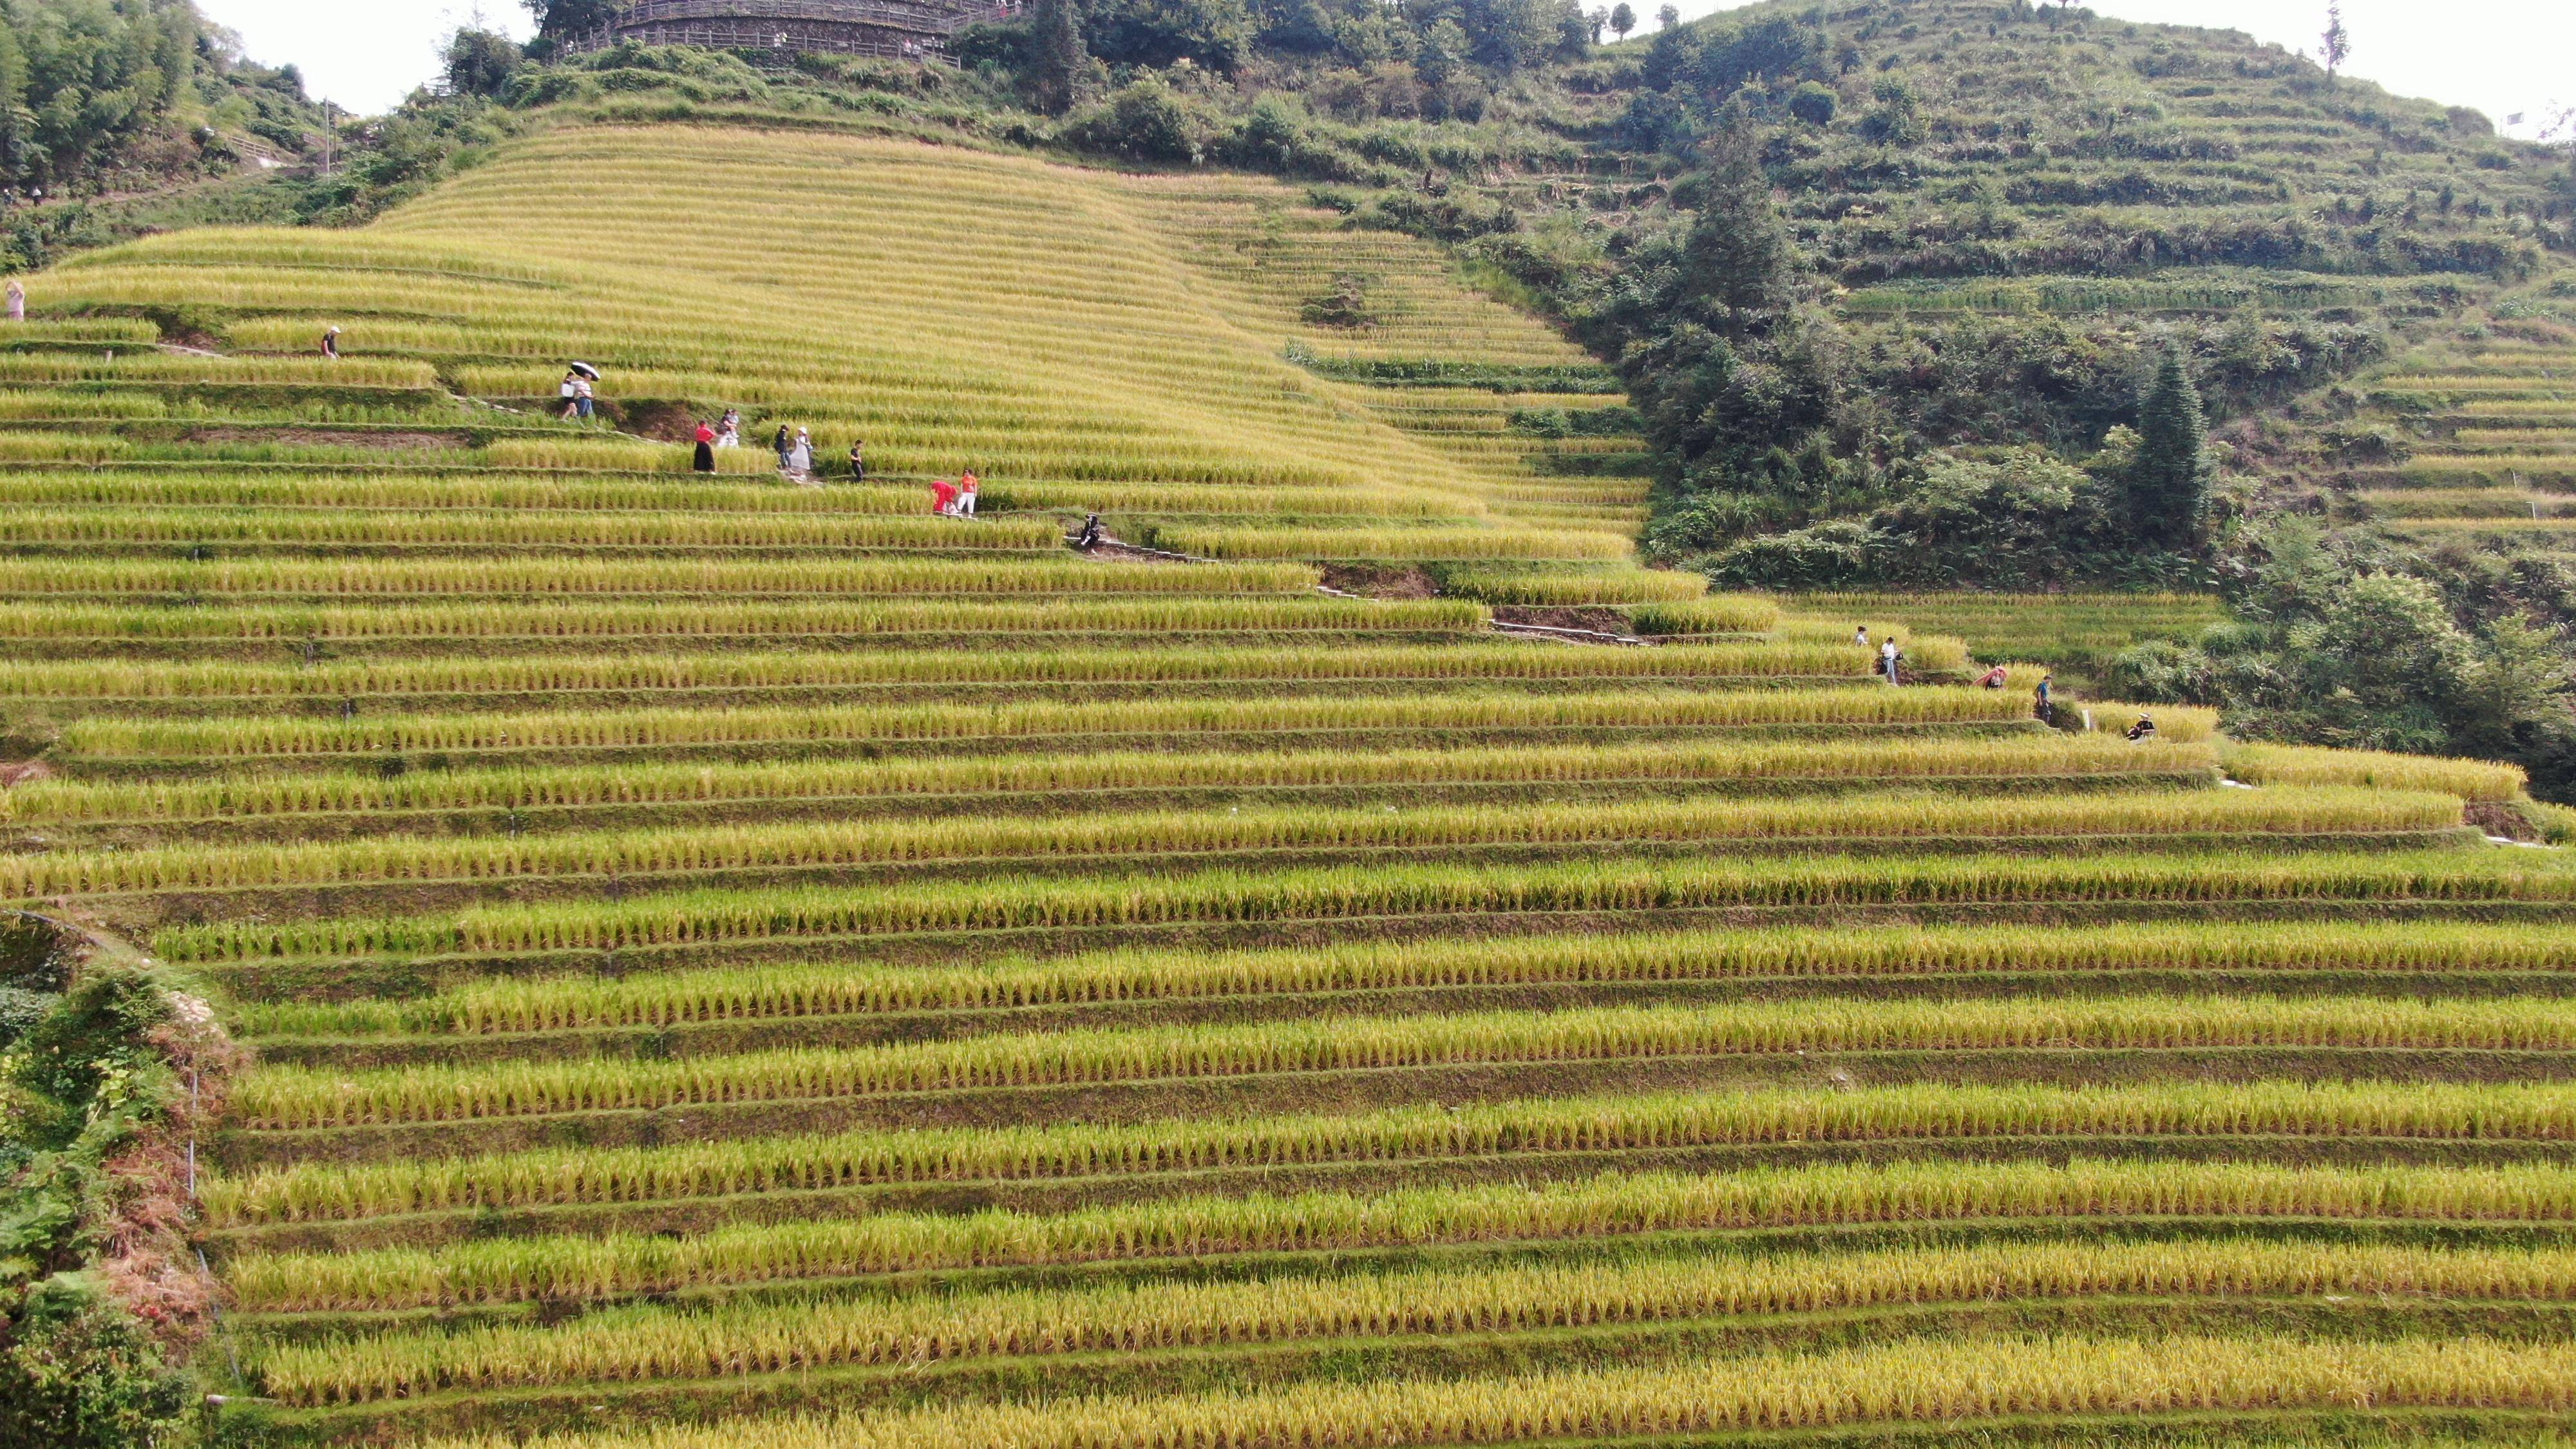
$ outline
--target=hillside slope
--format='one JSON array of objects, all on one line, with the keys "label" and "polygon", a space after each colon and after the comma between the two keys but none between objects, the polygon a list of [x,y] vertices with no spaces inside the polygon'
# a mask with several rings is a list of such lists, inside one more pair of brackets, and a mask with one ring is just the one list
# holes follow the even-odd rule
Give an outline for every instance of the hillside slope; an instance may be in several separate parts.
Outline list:
[{"label": "hillside slope", "polygon": [[[2386,1431],[2522,1434],[2568,1400],[2576,1209],[2576,872],[2537,833],[2509,768],[2227,744],[2206,711],[2034,715],[2027,687],[1972,688],[1965,649],[1887,619],[1804,621],[1629,558],[1625,423],[1602,370],[1398,237],[1334,230],[1264,181],[1120,177],[887,140],[680,128],[567,130],[524,141],[368,230],[195,232],[94,254],[36,278],[41,318],[4,341],[0,899],[118,928],[204,988],[257,1059],[181,1172],[226,1309],[200,1365],[227,1444],[985,1445],[1448,1444],[1762,1437],[1785,1425],[1953,1441]],[[631,430],[742,405],[753,445],[694,478],[684,448],[533,412],[577,355]],[[876,479],[790,487],[758,437],[779,421],[868,442]],[[930,517],[922,473],[990,469],[982,518]],[[1184,558],[1065,543],[1089,509]],[[1583,608],[1590,636],[1502,629],[1498,608]],[[1903,685],[1877,680],[1857,623],[1904,641]],[[1354,291],[1384,322],[1347,340],[1326,320]]]}]

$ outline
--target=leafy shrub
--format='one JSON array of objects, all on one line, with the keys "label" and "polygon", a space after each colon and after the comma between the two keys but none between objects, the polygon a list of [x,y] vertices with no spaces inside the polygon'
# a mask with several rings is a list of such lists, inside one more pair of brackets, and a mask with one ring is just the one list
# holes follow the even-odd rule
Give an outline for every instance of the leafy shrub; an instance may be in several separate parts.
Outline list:
[{"label": "leafy shrub", "polygon": [[1839,102],[1836,93],[1817,81],[1809,81],[1800,85],[1790,96],[1787,107],[1791,115],[1811,126],[1821,127],[1829,125],[1836,116]]},{"label": "leafy shrub", "polygon": [[1078,149],[1098,154],[1150,161],[1197,163],[1203,160],[1207,125],[1160,77],[1147,76],[1118,90],[1103,104],[1080,115],[1064,129],[1061,139]]}]

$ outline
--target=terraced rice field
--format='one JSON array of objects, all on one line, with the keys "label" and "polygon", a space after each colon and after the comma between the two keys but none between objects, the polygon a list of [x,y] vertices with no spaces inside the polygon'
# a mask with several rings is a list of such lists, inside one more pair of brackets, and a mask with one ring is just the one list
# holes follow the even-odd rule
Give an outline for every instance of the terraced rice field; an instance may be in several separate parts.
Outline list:
[{"label": "terraced rice field", "polygon": [[[2523,1433],[2576,1399],[2576,874],[2558,851],[2495,844],[2523,782],[2497,766],[2235,746],[2184,710],[2149,744],[2041,725],[2024,692],[1968,688],[1972,663],[2198,627],[2202,600],[1719,599],[1629,557],[1622,440],[1598,367],[1407,242],[1335,229],[1280,189],[1232,178],[1118,178],[890,141],[571,129],[524,142],[367,232],[191,232],[92,256],[37,281],[42,324],[8,341],[0,541],[0,754],[0,899],[81,910],[198,975],[257,1053],[198,1178],[205,1250],[227,1285],[224,1418],[243,1443],[822,1446],[1712,1442],[1794,1428],[1965,1441],[1986,1434]],[[727,406],[870,447],[874,482],[789,487],[756,447],[710,479],[643,433]],[[1305,321],[1301,300],[1344,271],[1377,276],[1387,320],[1345,338]],[[570,357],[602,362],[622,432],[534,416]],[[931,518],[919,477],[978,465],[986,517]],[[1585,643],[1495,625],[1563,609],[1661,642]],[[185,301],[217,356],[162,348],[134,311]],[[1915,677],[1889,688],[1849,627],[1902,628]],[[1085,512],[1186,559],[1063,546]],[[343,365],[281,355],[343,324]]]},{"label": "terraced rice field", "polygon": [[2351,478],[2362,500],[2377,514],[2423,534],[2527,539],[2558,552],[2571,525],[2567,503],[2576,492],[2576,343],[2576,276],[2546,277],[2488,308],[2493,332],[2482,341],[2462,342],[2402,360],[2376,381],[2373,393],[2386,429],[2404,449],[2401,460],[2357,468]]}]

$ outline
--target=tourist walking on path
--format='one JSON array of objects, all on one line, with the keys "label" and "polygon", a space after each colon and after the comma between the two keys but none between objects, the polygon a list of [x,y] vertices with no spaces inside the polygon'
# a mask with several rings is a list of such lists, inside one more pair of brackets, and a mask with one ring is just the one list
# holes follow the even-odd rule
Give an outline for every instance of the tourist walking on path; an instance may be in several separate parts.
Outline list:
[{"label": "tourist walking on path", "polygon": [[2055,721],[2053,698],[2053,673],[2043,676],[2036,689],[2036,716],[2044,723],[2053,726]]},{"label": "tourist walking on path", "polygon": [[1894,686],[1899,683],[1899,667],[1902,652],[1896,637],[1892,636],[1880,646],[1881,671],[1887,684]]},{"label": "tourist walking on path", "polygon": [[740,432],[742,421],[739,411],[729,409],[724,415],[718,426],[715,447],[719,449],[732,449],[741,447]]},{"label": "tourist walking on path", "polygon": [[976,474],[969,469],[962,477],[959,486],[958,516],[969,519],[975,518],[980,481]]},{"label": "tourist walking on path", "polygon": [[702,474],[712,474],[716,471],[715,448],[717,434],[712,427],[702,424],[696,429],[693,467],[696,472]]},{"label": "tourist walking on path", "polygon": [[793,435],[789,426],[782,422],[777,431],[773,444],[777,459],[779,470],[783,473],[788,471],[793,439]]},{"label": "tourist walking on path", "polygon": [[791,477],[810,480],[813,472],[813,447],[808,429],[798,428],[787,454],[786,470]]},{"label": "tourist walking on path", "polygon": [[854,484],[865,483],[867,475],[863,439],[853,442],[849,456],[851,479]]},{"label": "tourist walking on path", "polygon": [[572,420],[579,416],[579,385],[581,380],[576,372],[568,370],[559,388],[559,396],[563,404],[560,416],[563,420]]},{"label": "tourist walking on path", "polygon": [[7,316],[10,323],[17,324],[25,322],[27,296],[24,284],[13,277],[8,283],[6,291]]}]

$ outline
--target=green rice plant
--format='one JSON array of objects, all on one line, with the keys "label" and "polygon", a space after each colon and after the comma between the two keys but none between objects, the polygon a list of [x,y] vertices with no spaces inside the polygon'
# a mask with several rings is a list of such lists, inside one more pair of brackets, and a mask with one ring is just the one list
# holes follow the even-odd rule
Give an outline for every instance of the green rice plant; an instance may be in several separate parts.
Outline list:
[{"label": "green rice plant", "polygon": [[473,809],[563,809],[756,802],[1041,795],[1073,805],[1084,792],[1398,787],[1439,784],[1761,783],[1774,787],[1867,780],[2048,780],[2109,776],[2205,785],[2214,775],[2218,752],[2206,745],[2168,745],[2144,755],[2121,742],[2077,737],[2026,736],[1616,745],[1574,752],[1553,747],[1355,752],[1042,754],[754,764],[636,765],[410,773],[265,775],[202,781],[34,781],[0,794],[0,820],[31,824],[155,820],[237,820],[321,813],[373,815]]},{"label": "green rice plant", "polygon": [[394,1215],[628,1203],[901,1184],[972,1183],[1306,1168],[1328,1165],[1519,1158],[1535,1169],[1549,1156],[1824,1142],[2063,1142],[2081,1138],[2273,1138],[2560,1143],[2576,1140],[2576,1094],[2565,1086],[2265,1082],[2246,1085],[2167,1083],[2137,1087],[1907,1085],[1834,1092],[1767,1090],[1672,1095],[1575,1097],[1286,1117],[883,1131],[712,1141],[646,1148],[555,1148],[481,1156],[302,1163],[202,1181],[202,1207],[214,1227],[353,1220]]},{"label": "green rice plant", "polygon": [[1499,528],[1376,530],[1346,529],[1223,529],[1170,526],[1155,530],[1155,546],[1186,554],[1217,559],[1383,560],[1472,560],[1495,559],[1616,560],[1631,556],[1633,542],[1617,534]]},{"label": "green rice plant", "polygon": [[2391,1002],[2386,1000],[2187,997],[2133,997],[2070,1002],[2015,1001],[1754,1003],[1702,1008],[1608,1008],[1385,1019],[1360,1018],[968,1038],[840,1050],[785,1049],[683,1061],[510,1061],[457,1066],[356,1070],[269,1068],[250,1074],[235,1090],[232,1119],[246,1130],[288,1130],[869,1095],[1502,1063],[1580,1062],[1827,1051],[2163,1050],[2208,1047],[2518,1051],[2565,1051],[2576,1045],[2576,1005],[2558,1001]]},{"label": "green rice plant", "polygon": [[749,638],[865,639],[992,634],[1151,634],[1162,644],[1178,633],[1482,633],[1490,620],[1481,605],[1448,600],[1378,602],[1303,596],[1264,598],[1256,591],[1249,597],[1030,597],[1008,600],[966,598],[916,602],[779,601],[775,595],[693,599],[683,595],[629,602],[525,600],[435,604],[383,603],[328,607],[282,606],[172,608],[160,605],[84,607],[70,604],[0,604],[0,638],[205,644],[258,641],[303,644],[430,640],[519,641],[547,644],[629,638],[725,641]]},{"label": "green rice plant", "polygon": [[988,519],[969,527],[948,519],[813,515],[732,516],[723,514],[439,511],[390,512],[150,510],[130,511],[17,509],[0,515],[0,545],[37,543],[133,546],[180,543],[320,547],[435,546],[463,551],[490,548],[622,548],[932,550],[966,553],[1056,551],[1062,542],[1058,527],[1045,519]]},{"label": "green rice plant", "polygon": [[792,870],[903,864],[1036,862],[1235,852],[1308,852],[1778,841],[2018,840],[2213,835],[2241,838],[2437,832],[2461,826],[2461,801],[2453,796],[2356,790],[2285,788],[2262,792],[1964,798],[1942,795],[1608,802],[1568,805],[1246,810],[780,824],[482,839],[372,838],[302,845],[204,846],[0,856],[0,899],[135,892],[177,892],[592,876],[622,878],[723,871]]},{"label": "green rice plant", "polygon": [[2529,782],[2519,767],[2485,761],[2446,759],[2362,750],[2336,750],[2279,745],[2230,743],[2222,751],[2223,764],[2233,777],[2254,785],[2326,786],[2334,785],[2383,789],[2433,789],[2475,802],[2504,802],[2522,797]]},{"label": "green rice plant", "polygon": [[1598,862],[1507,868],[1420,865],[1060,879],[1008,878],[890,888],[688,893],[623,901],[498,906],[433,917],[220,923],[166,928],[153,936],[157,953],[167,959],[210,963],[387,953],[518,953],[1017,929],[1092,929],[1220,920],[1244,924],[1390,915],[1423,916],[1737,908],[1837,909],[1957,904],[2351,902],[2576,903],[2576,873],[2524,854],[2505,861],[2453,850],[2415,854],[2186,855],[1806,857],[1724,862]]},{"label": "green rice plant", "polygon": [[270,1347],[255,1366],[265,1390],[293,1405],[359,1404],[442,1393],[732,1376],[1074,1354],[1148,1354],[1318,1340],[1532,1332],[1970,1302],[2067,1300],[2101,1296],[2176,1298],[2383,1296],[2558,1302],[2576,1298],[2576,1250],[2470,1250],[2235,1241],[2215,1243],[2024,1244],[1705,1261],[1674,1260],[1138,1285],[687,1310],[657,1305],[606,1311],[563,1326],[501,1325],[456,1333],[416,1332]]},{"label": "green rice plant", "polygon": [[443,1249],[401,1248],[237,1254],[224,1277],[244,1313],[352,1312],[534,1301],[578,1301],[773,1281],[1278,1253],[1349,1252],[1754,1229],[1995,1220],[2117,1222],[2128,1219],[2544,1224],[2576,1223],[2576,1170],[2562,1165],[2347,1168],[2177,1161],[2107,1162],[2079,1158],[2065,1162],[1911,1162],[1763,1168],[1709,1175],[1615,1174],[1576,1181],[1417,1188],[1376,1195],[1318,1192],[1292,1196],[1172,1197],[1047,1214],[990,1209],[968,1213],[885,1213],[726,1227],[674,1238],[623,1233],[468,1240]]},{"label": "green rice plant", "polygon": [[1487,694],[1395,698],[1361,697],[899,705],[857,708],[768,708],[505,715],[392,716],[329,720],[283,717],[241,717],[199,721],[91,719],[65,726],[58,748],[64,756],[235,759],[296,755],[375,755],[396,750],[613,749],[723,743],[900,741],[1042,740],[1075,735],[1178,735],[1418,729],[1746,728],[1822,724],[1877,727],[2017,722],[2020,704],[1983,691],[1880,688],[1712,692],[1669,691],[1543,695]]},{"label": "green rice plant", "polygon": [[[73,702],[378,698],[406,694],[495,694],[953,686],[1312,684],[1391,682],[1755,681],[1800,678],[1849,680],[1867,674],[1867,656],[1826,640],[1827,648],[1712,644],[1685,650],[1578,650],[1531,647],[1523,642],[1267,647],[1228,645],[1159,648],[683,654],[561,654],[335,661],[289,666],[224,663],[0,660],[0,697]],[[1442,613],[1481,618],[1471,606],[1446,605]]]},{"label": "green rice plant", "polygon": [[[596,563],[574,571],[545,560],[434,558],[269,558],[190,562],[0,559],[0,592],[64,600],[85,596],[173,594],[197,598],[283,596],[325,599],[451,597],[575,598],[593,596],[686,595],[711,601],[729,596],[880,595],[967,597],[982,595],[1305,595],[1317,580],[1312,571],[1297,565],[1261,564],[1184,569],[1111,568],[1073,558],[991,560],[963,559],[741,560],[642,559]],[[1019,538],[1024,530],[998,524],[998,537]]]},{"label": "green rice plant", "polygon": [[[1315,1383],[1172,1398],[1104,1397],[1025,1403],[935,1405],[870,1415],[567,1434],[534,1441],[544,1449],[1155,1449],[1178,1445],[1365,1444],[1379,1449],[1652,1438],[1868,1425],[1971,1425],[2027,1417],[2116,1416],[2127,1422],[2184,1414],[2422,1409],[2563,1412],[2576,1405],[2576,1347],[2488,1338],[2370,1342],[2176,1336],[2146,1340],[2057,1337],[1961,1342],[1926,1340],[1805,1355],[1779,1354],[1438,1382]],[[518,1449],[521,1440],[490,1437],[435,1442],[431,1449]]]},{"label": "green rice plant", "polygon": [[[1462,569],[1443,571],[1439,580],[1442,593],[1494,605],[1531,606],[1629,605],[1648,602],[1679,603],[1704,599],[1708,588],[1705,576],[1674,570],[1629,569],[1599,571]],[[1739,621],[1723,632],[1764,632],[1777,617],[1777,609],[1760,600],[1740,597],[1710,602]]]}]

